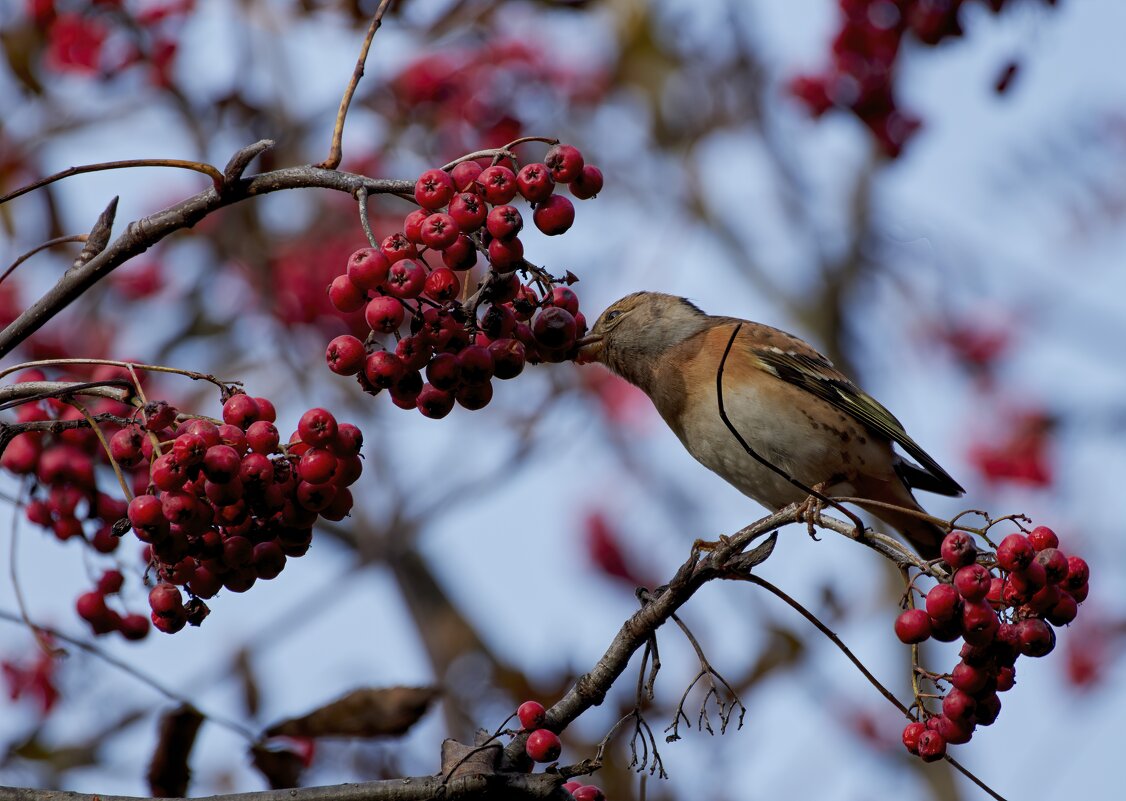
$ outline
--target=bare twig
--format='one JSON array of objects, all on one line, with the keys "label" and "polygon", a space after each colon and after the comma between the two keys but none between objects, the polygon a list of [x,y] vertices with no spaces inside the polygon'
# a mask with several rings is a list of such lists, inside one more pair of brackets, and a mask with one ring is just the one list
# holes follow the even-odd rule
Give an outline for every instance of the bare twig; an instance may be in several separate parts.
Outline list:
[{"label": "bare twig", "polygon": [[8,201],[55,182],[75,175],[100,171],[146,167],[165,167],[191,170],[203,173],[211,177],[216,187],[222,185],[223,175],[219,170],[210,164],[178,159],[135,159],[131,160],[112,161],[72,167],[26,185],[0,197],[0,205]]},{"label": "bare twig", "polygon": [[[133,222],[101,252],[80,268],[68,271],[53,287],[0,333],[0,356],[6,355],[96,283],[122,264],[176,231],[191,227],[216,210],[255,196],[296,188],[325,188],[354,195],[360,187],[365,187],[369,194],[410,194],[414,182],[372,179],[365,176],[310,166],[279,169],[224,184],[224,176],[211,166],[216,185],[163,210]],[[242,164],[270,144],[266,139],[239,151],[232,159],[233,164]],[[165,159],[156,164],[149,161],[112,163],[111,167],[144,166],[183,166]],[[69,171],[55,176],[54,180],[74,173]],[[103,169],[111,168],[104,165],[91,165]],[[91,169],[73,168],[81,172]]]},{"label": "bare twig", "polygon": [[13,271],[29,258],[42,251],[60,244],[75,242],[87,242],[88,234],[73,235],[58,237],[47,241],[39,245],[18,257],[0,276],[0,283],[7,279]]},{"label": "bare twig", "polygon": [[336,117],[329,157],[318,166],[325,169],[334,170],[339,166],[342,158],[342,139],[345,120],[352,99],[364,72],[366,60],[375,33],[381,26],[383,16],[391,0],[382,0],[373,16],[361,48],[353,73],[342,98]]}]

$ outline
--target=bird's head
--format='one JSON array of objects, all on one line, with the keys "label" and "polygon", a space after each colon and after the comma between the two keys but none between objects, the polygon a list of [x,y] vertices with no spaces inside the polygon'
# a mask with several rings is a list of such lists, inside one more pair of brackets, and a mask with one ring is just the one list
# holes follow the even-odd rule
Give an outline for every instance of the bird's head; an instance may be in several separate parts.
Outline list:
[{"label": "bird's head", "polygon": [[685,298],[654,292],[638,292],[627,296],[610,305],[599,317],[587,336],[578,341],[579,348],[576,360],[580,363],[600,362],[632,383],[643,386],[650,375],[656,361],[665,351],[708,327],[711,318]]}]

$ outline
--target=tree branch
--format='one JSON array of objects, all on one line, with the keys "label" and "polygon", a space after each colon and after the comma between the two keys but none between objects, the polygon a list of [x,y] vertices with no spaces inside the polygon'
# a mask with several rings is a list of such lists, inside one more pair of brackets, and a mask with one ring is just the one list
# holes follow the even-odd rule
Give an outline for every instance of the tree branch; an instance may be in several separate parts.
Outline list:
[{"label": "tree branch", "polygon": [[[563,776],[551,773],[511,774],[476,775],[453,778],[446,782],[439,776],[396,779],[350,784],[241,793],[200,798],[192,801],[423,801],[440,798],[446,801],[473,801],[477,799],[495,801],[553,799],[560,801],[571,797],[561,787]],[[87,794],[64,791],[0,787],[0,801],[152,801],[146,797]]]},{"label": "tree branch", "polygon": [[[354,195],[362,187],[370,194],[400,194],[413,192],[413,182],[373,179],[360,175],[312,166],[301,166],[281,169],[234,181],[218,188],[211,187],[170,207],[129,224],[124,232],[86,263],[70,270],[45,294],[0,333],[0,357],[5,356],[96,283],[129,259],[142,253],[173,232],[191,227],[219,208],[253,197],[278,191],[300,188],[326,188]],[[248,160],[245,156],[257,155],[268,145],[264,140],[240,151],[232,159],[227,172],[237,174]]]}]

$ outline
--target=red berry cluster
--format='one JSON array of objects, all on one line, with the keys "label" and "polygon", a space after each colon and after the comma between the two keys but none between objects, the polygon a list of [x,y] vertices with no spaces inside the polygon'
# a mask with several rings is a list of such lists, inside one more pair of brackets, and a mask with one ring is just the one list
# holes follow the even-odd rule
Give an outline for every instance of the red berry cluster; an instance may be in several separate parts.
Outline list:
[{"label": "red berry cluster", "polygon": [[941,556],[953,572],[951,581],[936,584],[925,596],[925,609],[904,610],[895,621],[895,633],[903,643],[914,644],[932,638],[945,643],[962,638],[961,659],[949,675],[935,677],[953,685],[942,699],[942,713],[933,714],[920,704],[921,720],[907,724],[902,739],[908,750],[929,762],[943,757],[947,745],[968,742],[976,726],[988,726],[995,721],[1002,706],[998,694],[1014,687],[1016,661],[1019,656],[1043,657],[1056,646],[1053,628],[1065,625],[1075,620],[1078,604],[1087,598],[1089,573],[1087,562],[1076,556],[1067,557],[1060,549],[1057,534],[1042,525],[1027,534],[1011,533],[996,548],[993,570],[978,562],[978,550],[971,536],[955,530],[942,541]]},{"label": "red berry cluster", "polygon": [[[362,433],[353,424],[339,424],[331,413],[318,407],[305,412],[288,444],[282,445],[271,402],[239,393],[224,402],[222,425],[198,417],[175,424],[176,413],[168,407],[146,414],[144,422],[121,429],[110,440],[111,455],[121,465],[134,466],[148,461],[151,484],[128,504],[127,519],[137,537],[149,545],[153,569],[160,581],[149,593],[152,623],[160,630],[172,634],[189,623],[198,626],[209,611],[204,601],[225,588],[233,592],[247,592],[258,579],[271,580],[283,571],[288,557],[303,556],[311,543],[312,529],[319,517],[338,522],[350,512],[354,500],[348,487],[360,477]],[[185,588],[190,599],[186,604],[179,587]]]},{"label": "red berry cluster", "polygon": [[[58,431],[32,431],[19,434],[9,442],[0,457],[0,467],[34,481],[25,509],[27,520],[51,530],[59,540],[83,539],[99,553],[112,553],[119,541],[112,531],[113,524],[125,515],[125,503],[98,488],[105,485],[106,475],[99,475],[96,466],[107,458],[94,431],[87,427],[65,427],[77,424],[84,418],[78,408],[55,397],[23,403],[16,410],[16,424],[58,424]],[[91,398],[85,401],[87,411],[92,415],[109,414],[128,416],[132,410],[125,404],[107,398]],[[63,378],[101,383],[128,376],[120,368],[100,366],[87,376],[68,375]],[[15,383],[45,382],[48,375],[38,368],[20,373]],[[116,429],[111,422],[102,426],[107,433]]]},{"label": "red berry cluster", "polygon": [[[530,732],[525,745],[526,754],[534,761],[544,763],[555,761],[561,755],[562,745],[558,735],[548,729],[542,728],[545,721],[546,711],[543,705],[535,701],[527,701],[518,706],[517,715],[523,729]],[[593,785],[585,785],[576,781],[568,781],[561,786],[579,801],[604,801],[605,797],[601,789]]]},{"label": "red berry cluster", "polygon": [[[887,154],[894,158],[922,123],[918,118],[899,109],[895,98],[893,85],[896,63],[904,37],[909,35],[924,45],[935,45],[945,39],[962,35],[959,13],[966,0],[839,0],[843,22],[832,44],[832,65],[820,75],[800,75],[790,83],[790,91],[818,116],[835,107],[848,110],[864,123]],[[1011,0],[982,0],[993,13],[1000,13]],[[1055,0],[1043,0],[1050,6]]]},{"label": "red berry cluster", "polygon": [[[591,198],[602,188],[602,175],[571,145],[554,145],[543,162],[529,163],[516,170],[500,163],[485,167],[474,161],[461,162],[450,170],[429,169],[416,181],[415,198],[421,208],[406,215],[403,230],[386,237],[380,246],[357,250],[327,290],[332,303],[342,314],[362,310],[372,333],[363,341],[354,335],[339,336],[327,345],[326,358],[332,372],[356,376],[364,390],[373,395],[387,389],[395,405],[438,419],[447,415],[456,403],[472,411],[486,406],[493,396],[491,380],[515,378],[527,363],[564,361],[587,326],[574,292],[567,286],[574,278],[555,279],[526,261],[519,234],[525,224],[520,210],[510,203],[519,195],[533,205],[533,224],[547,235],[563,234],[575,220],[572,201],[554,192],[558,183],[567,183],[574,197]],[[463,278],[482,254],[489,270],[473,297],[463,299]],[[380,337],[394,335],[393,348],[378,344]]]}]

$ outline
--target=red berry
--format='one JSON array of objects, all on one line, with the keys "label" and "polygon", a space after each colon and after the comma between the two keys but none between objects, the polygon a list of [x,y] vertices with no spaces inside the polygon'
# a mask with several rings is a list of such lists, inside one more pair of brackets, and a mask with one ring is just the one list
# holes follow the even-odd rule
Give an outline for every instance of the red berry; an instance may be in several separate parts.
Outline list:
[{"label": "red berry", "polygon": [[448,268],[443,267],[433,270],[427,277],[424,284],[424,293],[437,302],[444,303],[456,299],[461,290],[460,280],[454,272]]},{"label": "red berry", "polygon": [[578,175],[570,184],[569,188],[573,196],[579,199],[588,199],[596,196],[603,188],[603,174],[596,166],[586,164]]},{"label": "red berry", "polygon": [[463,384],[455,390],[455,399],[458,404],[471,411],[483,408],[491,401],[493,394],[491,383]]},{"label": "red berry", "polygon": [[1068,559],[1061,551],[1054,547],[1046,547],[1037,551],[1035,561],[1044,566],[1047,584],[1058,584],[1066,578],[1069,572],[1069,564]]},{"label": "red berry", "polygon": [[564,144],[559,144],[550,148],[546,154],[544,162],[549,169],[555,181],[561,183],[568,183],[578,177],[584,166],[584,160],[580,151],[575,147]]},{"label": "red berry", "polygon": [[1055,643],[1055,636],[1052,630],[1044,620],[1037,618],[1028,618],[1017,623],[1016,627],[1019,640],[1021,654],[1032,657],[1041,657],[1046,655],[1054,649]]},{"label": "red berry", "polygon": [[1008,579],[1030,595],[1047,585],[1047,572],[1043,565],[1033,560],[1025,568],[1013,572]]},{"label": "red berry", "polygon": [[443,213],[436,213],[429,216],[421,226],[421,235],[423,242],[426,246],[435,250],[444,250],[456,242],[461,232],[455,220],[451,215]]},{"label": "red berry", "polygon": [[392,333],[400,327],[405,317],[405,309],[397,298],[386,295],[378,295],[369,301],[365,309],[365,320],[371,329],[379,333]]},{"label": "red berry", "polygon": [[162,525],[164,521],[160,500],[153,495],[138,495],[130,501],[127,514],[130,524],[135,528],[150,528]]},{"label": "red berry", "polygon": [[553,762],[560,756],[562,747],[561,741],[555,733],[545,729],[537,729],[530,734],[526,742],[526,753],[534,762]]},{"label": "red berry", "polygon": [[533,213],[533,221],[539,230],[548,235],[559,235],[564,233],[572,226],[575,216],[574,207],[570,200],[560,195],[553,195],[538,205]]},{"label": "red berry", "polygon": [[946,747],[946,742],[942,735],[935,731],[928,729],[920,733],[917,740],[917,753],[924,761],[929,762],[937,761],[945,755]]},{"label": "red berry", "polygon": [[159,431],[169,426],[174,422],[178,412],[176,408],[162,400],[148,402],[142,409],[145,421],[145,428],[149,431]]},{"label": "red berry", "polygon": [[520,342],[511,338],[502,338],[491,342],[488,348],[493,358],[494,370],[494,377],[504,380],[514,378],[522,372],[526,361],[525,346]]},{"label": "red berry", "polygon": [[174,453],[168,452],[156,458],[152,463],[150,474],[153,484],[162,491],[166,491],[178,489],[184,485],[187,479],[185,466],[179,462]]},{"label": "red berry", "polygon": [[1044,616],[1048,611],[1055,607],[1062,597],[1062,592],[1057,585],[1048,584],[1033,594],[1025,608],[1040,616]]},{"label": "red berry", "polygon": [[962,744],[970,741],[975,726],[971,720],[951,718],[944,714],[928,720],[928,728],[941,735],[947,744]]},{"label": "red berry", "polygon": [[120,591],[124,583],[124,575],[118,570],[112,569],[104,572],[99,579],[97,586],[98,592],[103,595],[114,594]]},{"label": "red berry", "polygon": [[408,336],[400,339],[396,346],[395,354],[400,358],[406,371],[416,371],[425,367],[432,354],[432,348],[418,336]]},{"label": "red berry", "polygon": [[277,577],[285,567],[286,561],[286,556],[279,545],[273,541],[257,543],[253,548],[251,562],[259,579],[270,580]]},{"label": "red berry", "polygon": [[552,306],[542,308],[537,314],[532,324],[532,331],[538,344],[548,348],[557,349],[564,349],[569,348],[573,345],[576,334],[575,317],[564,309]]},{"label": "red berry", "polygon": [[297,432],[302,442],[314,447],[328,447],[337,436],[338,424],[333,414],[327,410],[318,407],[306,411],[298,421]]},{"label": "red berry", "polygon": [[513,206],[509,205],[495,206],[487,215],[486,226],[489,234],[498,239],[508,239],[518,234],[523,227],[523,221],[519,211]]},{"label": "red berry", "polygon": [[899,640],[906,644],[913,644],[923,642],[930,637],[932,628],[931,619],[928,613],[921,609],[909,609],[902,612],[896,619],[894,627],[895,633]]},{"label": "red berry", "polygon": [[552,289],[551,305],[564,309],[573,315],[579,314],[579,300],[577,295],[573,290],[568,287],[562,286],[557,286]]},{"label": "red berry", "polygon": [[1005,583],[1003,579],[999,577],[991,578],[990,586],[985,599],[996,608],[1002,606],[1003,589]]},{"label": "red berry", "polygon": [[465,161],[454,166],[451,172],[451,176],[454,181],[456,187],[459,192],[465,192],[474,186],[478,177],[484,168],[479,162],[473,161]]},{"label": "red berry", "polygon": [[[114,433],[109,442],[111,456],[120,466],[128,468],[138,465],[143,459],[142,447],[143,436],[139,430],[133,426],[129,426]],[[26,443],[31,441],[27,436],[19,436],[10,443],[9,450],[21,442]],[[30,472],[35,468],[33,463],[28,470],[22,471],[13,470],[13,472]],[[38,451],[34,458],[38,461]],[[12,469],[6,462],[5,467]]]},{"label": "red berry", "polygon": [[555,181],[552,177],[550,171],[544,163],[528,163],[517,174],[516,180],[518,189],[521,195],[532,203],[540,203],[553,193],[555,186]]},{"label": "red berry", "polygon": [[183,600],[179,589],[174,585],[167,583],[161,583],[153,587],[149,594],[149,603],[153,612],[158,615],[173,615],[183,610]]},{"label": "red berry", "polygon": [[301,479],[311,484],[323,484],[331,479],[337,467],[337,457],[329,450],[325,448],[315,447],[306,451],[300,458],[298,465],[298,474]]},{"label": "red berry", "polygon": [[943,714],[954,721],[966,721],[973,715],[976,708],[976,701],[972,696],[957,688],[953,688],[942,701]]},{"label": "red berry", "polygon": [[331,371],[339,375],[354,375],[361,369],[366,354],[363,343],[353,335],[342,335],[333,339],[329,344],[326,350],[326,360]]},{"label": "red berry", "polygon": [[1038,526],[1031,531],[1028,535],[1029,540],[1035,550],[1040,551],[1049,548],[1058,548],[1059,544],[1058,537],[1053,530],[1045,526]]},{"label": "red berry", "polygon": [[414,244],[409,241],[402,231],[388,236],[381,242],[380,250],[389,263],[393,264],[403,259],[416,258],[418,254]]},{"label": "red berry", "polygon": [[542,726],[544,722],[546,711],[544,706],[540,703],[536,701],[527,701],[518,706],[517,715],[523,728],[529,730],[536,729]]},{"label": "red berry", "polygon": [[237,426],[245,431],[253,423],[259,419],[259,412],[258,405],[252,397],[239,393],[231,396],[224,404],[222,414],[225,423]]},{"label": "red berry", "polygon": [[350,255],[347,266],[347,277],[356,287],[363,291],[373,291],[379,288],[386,279],[391,263],[381,250],[371,247],[359,249]]},{"label": "red berry", "polygon": [[415,200],[424,208],[433,210],[445,207],[452,197],[456,189],[454,179],[442,169],[431,169],[424,172],[417,180],[414,191]]},{"label": "red berry", "polygon": [[984,600],[973,602],[966,601],[963,607],[962,616],[963,638],[972,645],[986,645],[994,639],[1000,624],[996,611]]},{"label": "red berry", "polygon": [[366,302],[365,292],[355,285],[347,275],[340,275],[335,278],[328,287],[328,297],[334,308],[343,313],[350,313],[360,310]]},{"label": "red berry", "polygon": [[434,419],[440,419],[449,414],[454,404],[454,397],[452,393],[438,389],[431,384],[426,383],[417,395],[416,406],[424,416]]},{"label": "red berry", "polygon": [[105,597],[101,592],[95,591],[90,591],[79,596],[76,602],[76,609],[79,616],[88,622],[94,622],[106,617],[109,611],[105,603]]},{"label": "red berry", "polygon": [[1035,551],[1027,537],[1022,534],[1015,533],[1007,536],[1002,540],[997,549],[997,561],[999,566],[1008,571],[1016,571],[1025,569],[1032,563],[1035,556]]},{"label": "red berry", "polygon": [[484,199],[475,193],[463,192],[454,197],[449,206],[448,212],[462,232],[469,233],[475,231],[485,224],[488,213],[488,208]]},{"label": "red berry", "polygon": [[981,691],[987,684],[990,674],[983,666],[972,666],[963,661],[957,664],[951,674],[951,684],[956,688],[968,694],[973,695]]},{"label": "red berry", "polygon": [[488,249],[488,258],[495,270],[502,273],[511,272],[519,268],[523,262],[524,249],[523,244],[517,236],[507,240],[494,239],[489,242]]},{"label": "red berry", "polygon": [[575,801],[605,801],[605,796],[601,789],[593,785],[583,785],[571,792]]},{"label": "red berry", "polygon": [[179,613],[164,615],[159,615],[154,611],[151,615],[151,619],[154,627],[160,631],[165,633],[172,634],[182,630],[187,623],[187,613],[181,610]]},{"label": "red berry", "polygon": [[995,691],[978,699],[975,715],[977,725],[984,726],[988,726],[995,722],[999,714],[1001,707],[1001,702]]},{"label": "red berry", "polygon": [[220,444],[207,449],[203,459],[203,472],[207,479],[216,483],[226,483],[238,477],[241,466],[241,458],[238,452],[231,446]]},{"label": "red berry", "polygon": [[434,355],[426,367],[426,380],[436,388],[442,390],[453,390],[460,383],[460,363],[456,355],[449,353],[440,353]]},{"label": "red berry", "polygon": [[1001,692],[1005,692],[1012,689],[1015,685],[1015,667],[1011,665],[1006,665],[997,669],[996,679],[997,691]]},{"label": "red berry", "polygon": [[124,637],[128,640],[135,641],[143,639],[147,636],[150,628],[150,623],[148,618],[140,614],[132,613],[123,616],[120,621],[119,625],[119,629]]},{"label": "red berry", "polygon": [[989,571],[983,566],[976,564],[971,564],[956,570],[953,581],[955,587],[966,601],[980,601],[986,597],[991,587],[992,577]]},{"label": "red berry", "polygon": [[961,531],[954,531],[947,535],[943,540],[940,551],[942,559],[952,568],[956,569],[973,563],[977,554],[977,548],[969,534]]},{"label": "red berry", "polygon": [[461,271],[468,270],[475,266],[477,261],[477,249],[471,238],[464,234],[460,234],[454,243],[445,249],[442,253],[443,264],[451,270]]},{"label": "red berry", "polygon": [[383,350],[374,352],[367,357],[364,367],[364,377],[374,386],[380,389],[387,389],[396,383],[405,374],[405,369],[401,361],[395,354]]},{"label": "red berry", "polygon": [[263,397],[254,397],[253,399],[258,407],[258,419],[273,423],[276,422],[276,410],[271,401]]},{"label": "red berry", "polygon": [[495,165],[484,169],[478,177],[477,184],[484,199],[491,205],[501,205],[509,203],[516,195],[518,187],[516,181],[516,176],[511,169],[502,165]]},{"label": "red berry", "polygon": [[1079,586],[1088,584],[1089,580],[1089,566],[1081,557],[1075,556],[1068,557],[1068,571],[1063,583],[1065,589],[1072,590],[1078,588]]},{"label": "red berry", "polygon": [[492,378],[494,371],[493,359],[488,349],[481,346],[470,346],[463,349],[457,356],[460,379],[464,384],[477,384],[487,382]]},{"label": "red berry", "polygon": [[250,425],[247,429],[247,445],[252,451],[262,454],[268,454],[276,452],[280,441],[280,435],[273,423],[263,420],[258,420]]},{"label": "red berry", "polygon": [[902,741],[906,749],[913,754],[918,754],[918,742],[921,735],[927,731],[925,724],[916,721],[906,725],[902,735]]},{"label": "red berry", "polygon": [[1077,615],[1078,604],[1074,597],[1065,591],[1061,591],[1059,599],[1055,605],[1048,611],[1045,616],[1047,620],[1051,625],[1056,626],[1066,625],[1073,621]]},{"label": "red berry", "polygon": [[345,458],[357,455],[362,451],[363,435],[361,431],[356,425],[349,423],[340,423],[334,440],[329,447],[339,457]]},{"label": "red berry", "polygon": [[417,245],[423,243],[421,235],[421,228],[424,221],[429,216],[430,212],[424,209],[416,209],[408,214],[404,219],[403,227],[405,237],[412,243]]},{"label": "red berry", "polygon": [[404,299],[412,299],[421,294],[426,278],[426,272],[422,265],[412,259],[406,259],[395,262],[391,267],[384,288],[387,293],[397,298]]}]

